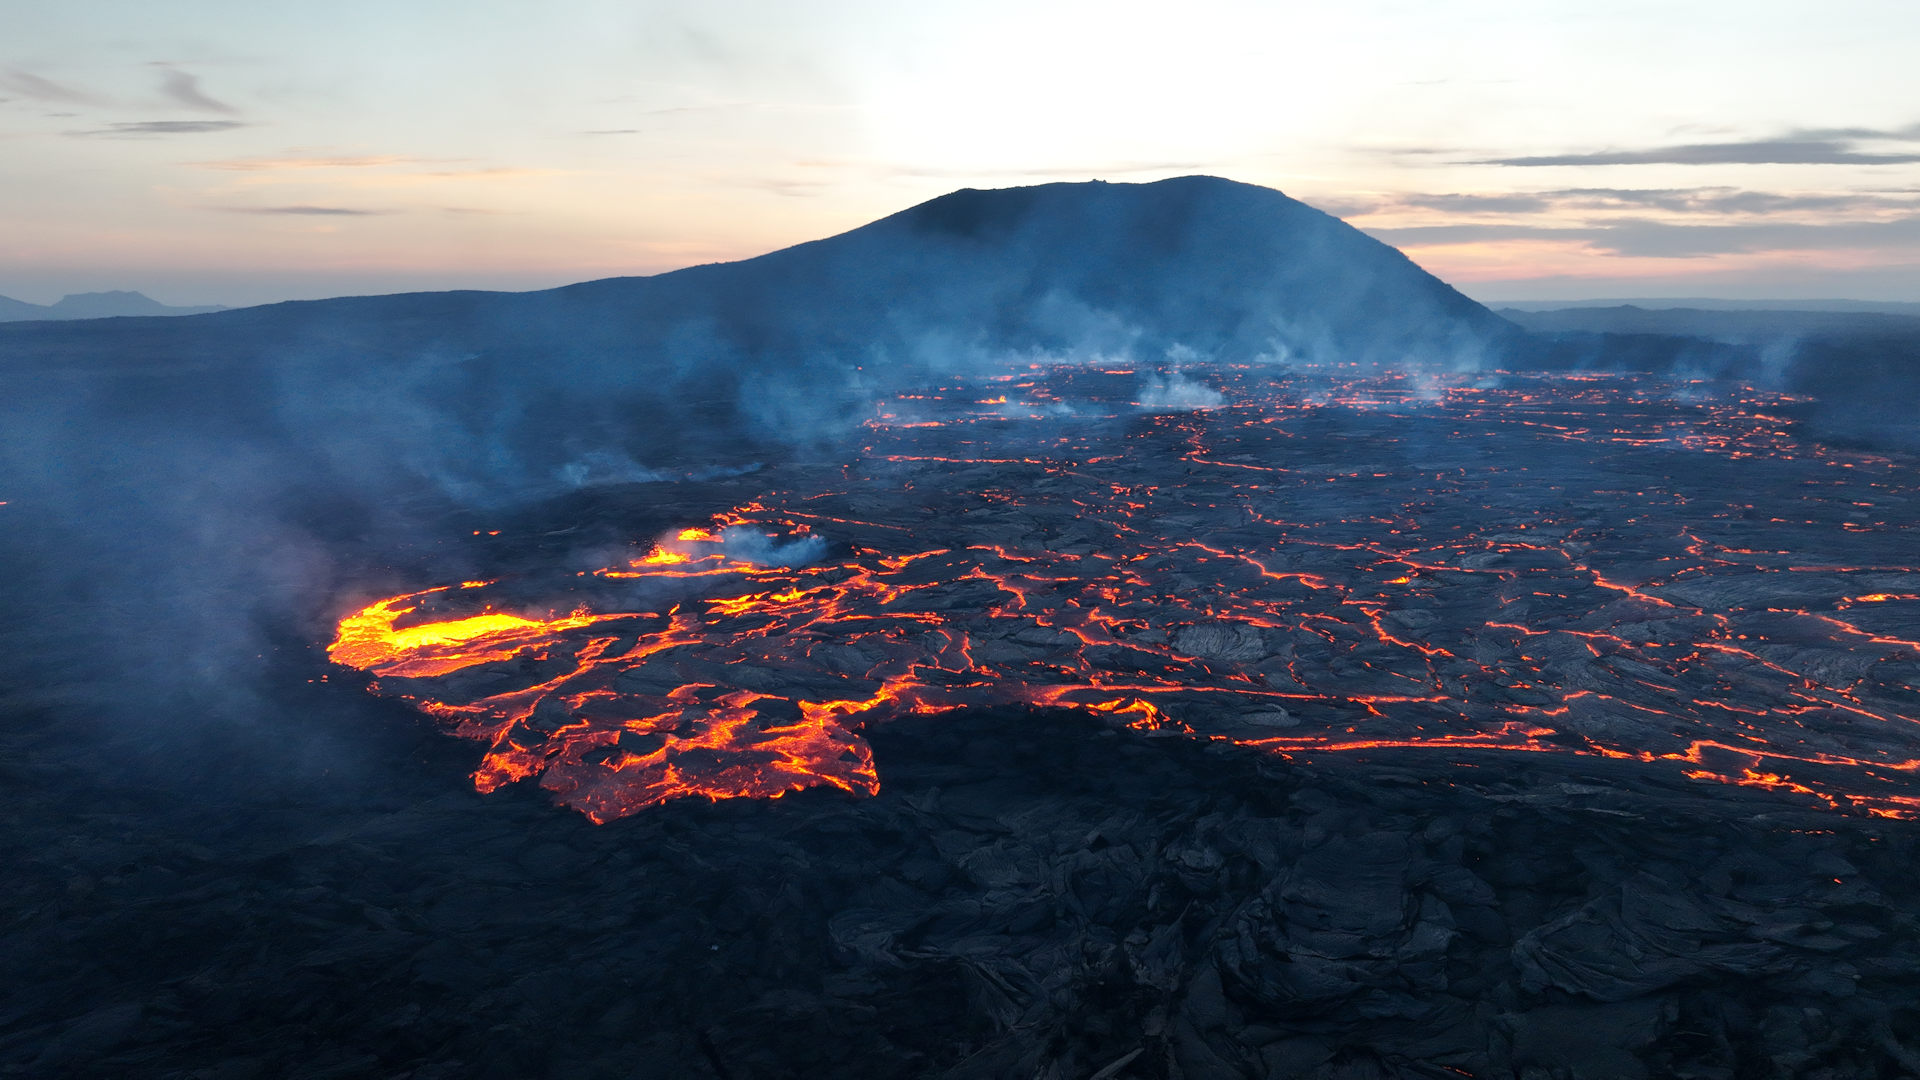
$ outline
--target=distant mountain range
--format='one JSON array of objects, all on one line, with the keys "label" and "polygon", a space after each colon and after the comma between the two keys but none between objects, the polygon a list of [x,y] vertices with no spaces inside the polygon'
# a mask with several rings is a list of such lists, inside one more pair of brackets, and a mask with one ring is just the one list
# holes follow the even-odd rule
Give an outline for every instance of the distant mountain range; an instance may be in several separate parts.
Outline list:
[{"label": "distant mountain range", "polygon": [[91,319],[130,316],[176,316],[204,314],[227,310],[224,306],[171,306],[162,304],[136,291],[107,291],[67,295],[53,305],[40,305],[0,296],[0,322]]}]

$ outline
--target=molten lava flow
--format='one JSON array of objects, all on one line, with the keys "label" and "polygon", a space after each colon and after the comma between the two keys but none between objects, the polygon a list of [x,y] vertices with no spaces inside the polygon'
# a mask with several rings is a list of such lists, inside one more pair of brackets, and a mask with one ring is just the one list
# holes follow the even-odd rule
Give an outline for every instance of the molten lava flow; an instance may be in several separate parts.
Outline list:
[{"label": "molten lava flow", "polygon": [[676,797],[770,797],[814,785],[870,794],[879,783],[861,728],[897,716],[999,704],[1079,709],[1141,728],[1295,756],[1411,748],[1590,754],[1874,815],[1920,814],[1920,569],[1904,566],[1920,504],[1905,464],[1799,441],[1775,414],[1780,398],[1751,392],[1728,398],[1632,377],[1473,375],[1454,385],[1402,376],[1185,368],[1226,403],[1205,412],[1145,414],[1129,406],[1149,371],[1037,368],[916,394],[865,429],[872,446],[833,486],[774,492],[667,537],[628,562],[574,580],[568,615],[512,614],[481,603],[503,588],[478,581],[381,600],[343,619],[329,656],[488,747],[474,780],[484,790],[529,777],[600,822]]},{"label": "molten lava flow", "polygon": [[[327,650],[333,662],[387,676],[422,677],[441,675],[471,666],[509,658],[552,637],[621,615],[594,617],[581,610],[561,618],[533,619],[491,612],[461,618],[395,628],[401,618],[416,611],[419,599],[447,590],[443,587],[379,601],[341,619],[335,641]],[[466,582],[462,589],[483,588],[488,582]]]}]

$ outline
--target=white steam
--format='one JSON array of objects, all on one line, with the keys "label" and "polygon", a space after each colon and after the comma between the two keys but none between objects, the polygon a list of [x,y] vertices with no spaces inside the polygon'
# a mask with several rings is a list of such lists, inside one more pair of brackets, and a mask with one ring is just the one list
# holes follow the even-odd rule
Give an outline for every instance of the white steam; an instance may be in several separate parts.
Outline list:
[{"label": "white steam", "polygon": [[663,539],[657,544],[660,549],[685,555],[696,559],[715,554],[723,555],[727,560],[756,566],[789,568],[809,565],[825,557],[829,545],[821,535],[811,534],[784,540],[746,526],[731,526],[716,534],[690,530]]},{"label": "white steam", "polygon": [[671,479],[672,477],[644,467],[627,455],[616,451],[591,451],[563,465],[556,470],[557,479],[573,488],[581,488],[621,484],[650,483]]},{"label": "white steam", "polygon": [[1201,382],[1188,378],[1176,369],[1164,377],[1154,377],[1147,380],[1136,404],[1146,410],[1160,412],[1198,411],[1219,408],[1226,403],[1223,395],[1217,390]]}]

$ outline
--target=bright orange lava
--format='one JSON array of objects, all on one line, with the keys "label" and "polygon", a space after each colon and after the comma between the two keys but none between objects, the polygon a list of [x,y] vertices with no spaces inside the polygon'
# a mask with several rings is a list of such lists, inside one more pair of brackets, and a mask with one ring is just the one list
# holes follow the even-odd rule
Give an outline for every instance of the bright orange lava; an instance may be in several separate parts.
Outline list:
[{"label": "bright orange lava", "polygon": [[[963,384],[915,397],[912,422],[872,422],[862,464],[802,489],[770,493],[584,579],[561,616],[485,608],[491,584],[478,581],[381,600],[343,618],[329,656],[488,747],[474,781],[483,790],[530,777],[600,822],[676,797],[772,797],[814,785],[872,794],[880,782],[860,728],[896,716],[999,704],[1077,708],[1136,727],[1296,755],[1404,748],[1533,751],[1663,763],[1688,777],[1784,793],[1844,810],[1899,817],[1920,815],[1920,635],[1909,630],[1920,570],[1900,565],[1920,504],[1901,464],[1797,441],[1777,413],[1792,402],[1757,394],[1717,399],[1697,387],[1604,376],[1332,377],[1202,369],[1227,404],[1203,413],[1135,413],[1131,370],[1031,370],[1005,394]],[[831,535],[805,566],[762,565],[769,537]]]},{"label": "bright orange lava", "polygon": [[[507,659],[549,637],[620,616],[592,616],[580,610],[562,618],[532,619],[491,612],[458,619],[421,623],[397,629],[396,622],[417,608],[401,605],[446,589],[442,588],[382,600],[340,620],[335,642],[328,648],[329,659],[340,664],[389,676],[423,677],[443,674],[480,663]],[[461,588],[482,588],[488,582],[466,582]]]}]

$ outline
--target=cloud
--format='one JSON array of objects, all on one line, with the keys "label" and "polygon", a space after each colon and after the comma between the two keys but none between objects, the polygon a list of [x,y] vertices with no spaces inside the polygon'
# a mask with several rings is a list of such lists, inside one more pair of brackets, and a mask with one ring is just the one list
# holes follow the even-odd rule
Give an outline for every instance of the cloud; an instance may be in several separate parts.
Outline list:
[{"label": "cloud", "polygon": [[1682,189],[1637,189],[1581,188],[1542,193],[1558,208],[1649,208],[1686,213],[1731,214],[1773,214],[1810,211],[1851,213],[1913,209],[1917,200],[1870,193],[1782,193],[1723,187]]},{"label": "cloud", "polygon": [[97,105],[102,103],[101,99],[90,93],[67,86],[17,68],[9,68],[0,72],[0,87],[21,96],[39,101],[86,105]]},{"label": "cloud", "polygon": [[1550,196],[1530,194],[1453,194],[1410,195],[1399,201],[1404,206],[1454,212],[1516,213],[1539,212],[1550,208]]},{"label": "cloud", "polygon": [[1452,224],[1378,228],[1361,227],[1368,235],[1396,247],[1478,243],[1503,240],[1588,239],[1606,232],[1606,227],[1564,227],[1498,223],[1462,223]]},{"label": "cloud", "polygon": [[1693,143],[1641,149],[1615,149],[1548,155],[1535,155],[1485,159],[1469,163],[1519,167],[1679,164],[1684,165],[1778,164],[1856,164],[1875,165],[1920,163],[1920,150],[1907,149],[1890,151],[1862,149],[1861,143],[1920,141],[1920,124],[1894,129],[1850,128],[1801,130],[1777,138],[1716,143]]},{"label": "cloud", "polygon": [[1676,214],[1729,216],[1807,213],[1831,215],[1905,213],[1920,209],[1920,192],[1776,192],[1721,186],[1686,188],[1570,188],[1518,193],[1423,193],[1348,200],[1313,200],[1317,207],[1342,217],[1429,210],[1450,216],[1567,215],[1584,212],[1659,211]]},{"label": "cloud", "polygon": [[1795,132],[1796,137],[1818,139],[1883,140],[1920,141],[1920,121],[1901,128],[1891,129],[1857,128],[1810,129]]},{"label": "cloud", "polygon": [[262,215],[348,216],[370,216],[388,213],[392,211],[311,205],[289,205],[268,207],[227,207],[219,208],[226,212]]},{"label": "cloud", "polygon": [[152,121],[112,123],[105,128],[67,132],[76,137],[140,137],[152,135],[201,134],[221,132],[247,126],[244,122],[224,120],[206,120],[202,121]]},{"label": "cloud", "polygon": [[1595,245],[1617,255],[1679,258],[1772,251],[1817,251],[1911,248],[1920,241],[1920,215],[1884,222],[1844,222],[1828,224],[1760,223],[1725,225],[1690,225],[1645,221],[1627,221],[1610,226]]},{"label": "cloud", "polygon": [[1669,164],[1694,165],[1763,164],[1853,164],[1876,165],[1920,163],[1920,153],[1862,153],[1836,141],[1790,141],[1776,140],[1739,143],[1682,145],[1637,151],[1605,151],[1575,154],[1531,156],[1476,161],[1471,164],[1528,167]]},{"label": "cloud", "polygon": [[1686,224],[1640,219],[1628,219],[1587,226],[1533,226],[1521,224],[1458,224],[1365,230],[1371,236],[1398,247],[1435,246],[1536,240],[1581,242],[1596,252],[1626,257],[1691,258],[1778,251],[1909,250],[1920,244],[1920,214],[1887,221],[1860,221],[1819,224],[1768,221],[1733,224]]},{"label": "cloud", "polygon": [[195,109],[232,115],[238,113],[235,108],[209,96],[202,91],[197,77],[189,73],[163,65],[161,92],[168,98],[178,104]]}]

